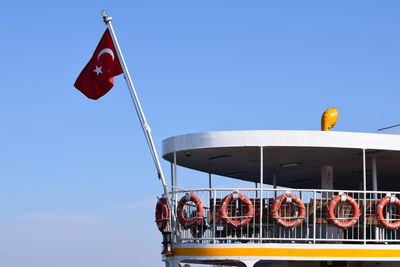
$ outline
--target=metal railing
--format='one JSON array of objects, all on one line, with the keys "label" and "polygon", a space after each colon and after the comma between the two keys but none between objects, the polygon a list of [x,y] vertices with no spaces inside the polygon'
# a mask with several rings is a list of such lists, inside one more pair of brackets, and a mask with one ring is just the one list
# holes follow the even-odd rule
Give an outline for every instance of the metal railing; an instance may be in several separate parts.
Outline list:
[{"label": "metal railing", "polygon": [[[213,189],[175,190],[170,193],[173,204],[172,211],[176,213],[179,200],[191,193],[196,195],[201,201],[204,208],[204,217],[200,224],[186,230],[178,221],[176,225],[170,225],[169,230],[173,232],[174,242],[183,243],[189,242],[204,243],[286,243],[355,243],[359,244],[374,243],[400,243],[400,230],[388,230],[381,225],[376,214],[376,208],[380,199],[386,196],[400,196],[400,192],[318,190],[299,189],[243,188],[211,188]],[[231,225],[220,215],[220,208],[224,197],[234,192],[238,192],[246,196],[251,200],[254,210],[250,222],[245,225],[237,227]],[[286,228],[280,225],[274,217],[273,203],[278,196],[288,193],[294,195],[301,199],[305,208],[305,215],[300,225],[292,228]],[[361,214],[354,226],[347,229],[343,229],[333,225],[328,215],[328,205],[332,197],[337,195],[347,195],[353,198],[358,205]],[[296,203],[289,200],[281,204],[278,212],[283,220],[290,220],[298,218],[299,210]],[[244,203],[236,199],[227,206],[227,213],[232,219],[240,220],[248,211]],[[349,203],[339,202],[334,210],[335,215],[339,221],[352,220],[353,210]],[[389,204],[384,208],[385,220],[393,222],[399,219],[400,209],[394,204]],[[184,206],[184,216],[190,219],[198,216],[195,203],[189,201]]]},{"label": "metal railing", "polygon": [[389,134],[400,135],[400,124],[396,124],[398,125],[395,125],[379,129],[378,128],[378,133],[383,134]]}]

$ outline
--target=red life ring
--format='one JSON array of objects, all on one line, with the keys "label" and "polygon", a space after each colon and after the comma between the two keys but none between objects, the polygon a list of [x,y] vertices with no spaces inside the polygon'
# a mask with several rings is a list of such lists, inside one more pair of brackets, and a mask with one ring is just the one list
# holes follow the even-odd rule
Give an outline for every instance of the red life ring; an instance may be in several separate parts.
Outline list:
[{"label": "red life ring", "polygon": [[[272,211],[273,218],[276,220],[278,224],[286,228],[293,228],[301,224],[305,218],[306,213],[306,209],[304,203],[300,198],[295,195],[289,193],[285,193],[277,197],[273,204]],[[284,202],[288,202],[289,197],[290,199],[291,197],[291,202],[294,203],[298,207],[299,213],[297,217],[291,220],[286,220],[282,219],[281,215],[279,212],[279,210],[281,206]]]},{"label": "red life ring", "polygon": [[[201,224],[202,221],[204,216],[204,209],[201,201],[195,194],[189,193],[191,194],[187,194],[181,198],[178,204],[177,210],[178,220],[179,222],[185,229],[192,228]],[[184,213],[184,208],[185,204],[189,201],[192,202],[196,204],[196,217],[192,218],[186,217]]]},{"label": "red life ring", "polygon": [[[328,213],[330,222],[334,224],[337,228],[347,229],[352,227],[357,223],[361,213],[360,212],[359,206],[357,202],[351,197],[347,195],[339,195],[332,197],[332,198],[329,203],[328,208]],[[347,219],[349,220],[343,221],[339,221],[335,215],[334,211],[336,206],[336,205],[341,202],[347,202],[352,206],[353,214],[352,218]]]},{"label": "red life ring", "polygon": [[169,213],[168,202],[166,198],[164,197],[160,198],[159,198],[156,205],[155,218],[156,219],[155,221],[158,228],[161,232],[168,226],[169,218]]},{"label": "red life ring", "polygon": [[394,222],[390,222],[384,217],[383,212],[384,207],[390,203],[394,203],[400,210],[400,201],[397,197],[393,196],[386,196],[379,201],[376,209],[376,213],[380,224],[382,224],[386,229],[393,230],[398,229],[400,226],[400,219],[399,219]]},{"label": "red life ring", "polygon": [[[225,223],[230,225],[234,227],[238,227],[246,225],[250,222],[253,216],[254,212],[254,208],[252,203],[250,199],[246,196],[240,193],[235,192],[228,195],[222,200],[219,212],[221,217]],[[237,199],[243,202],[245,206],[246,212],[240,219],[234,219],[228,215],[227,209],[231,201],[234,200],[234,193],[237,197]]]}]

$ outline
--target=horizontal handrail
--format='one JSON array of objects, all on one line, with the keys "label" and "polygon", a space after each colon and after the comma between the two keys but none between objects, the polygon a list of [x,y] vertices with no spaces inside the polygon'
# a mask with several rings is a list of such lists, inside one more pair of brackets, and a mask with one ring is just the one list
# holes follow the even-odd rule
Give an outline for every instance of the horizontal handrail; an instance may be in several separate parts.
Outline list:
[{"label": "horizontal handrail", "polygon": [[203,191],[209,192],[216,191],[238,191],[236,192],[245,191],[252,191],[256,192],[265,191],[273,191],[304,192],[346,192],[357,193],[378,194],[400,194],[400,192],[394,191],[373,191],[369,190],[365,191],[361,190],[349,190],[343,189],[339,190],[331,189],[312,189],[280,188],[263,188],[262,190],[259,188],[201,188],[197,189],[181,189],[169,192],[172,193],[181,193]]},{"label": "horizontal handrail", "polygon": [[379,129],[378,128],[378,132],[385,130],[392,129],[393,128],[400,127],[400,124],[395,124],[397,125],[394,125],[386,127]]}]

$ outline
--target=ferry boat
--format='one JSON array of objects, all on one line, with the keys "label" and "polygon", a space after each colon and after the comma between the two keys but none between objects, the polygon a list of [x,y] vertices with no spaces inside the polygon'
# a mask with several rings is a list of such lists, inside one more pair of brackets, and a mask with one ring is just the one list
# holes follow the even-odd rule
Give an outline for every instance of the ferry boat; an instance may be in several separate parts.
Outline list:
[{"label": "ferry boat", "polygon": [[[168,195],[159,196],[156,208],[156,223],[163,236],[162,260],[170,267],[198,264],[257,267],[262,266],[306,266],[310,267],[329,266],[400,266],[400,135],[377,133],[363,133],[330,131],[325,131],[287,131],[273,130],[204,132],[171,137],[163,141],[163,158],[171,163],[171,182]],[[209,182],[209,188],[180,188],[177,182],[177,165],[201,172]],[[249,187],[216,188],[212,186],[213,178],[217,175],[236,181],[248,181]]]}]

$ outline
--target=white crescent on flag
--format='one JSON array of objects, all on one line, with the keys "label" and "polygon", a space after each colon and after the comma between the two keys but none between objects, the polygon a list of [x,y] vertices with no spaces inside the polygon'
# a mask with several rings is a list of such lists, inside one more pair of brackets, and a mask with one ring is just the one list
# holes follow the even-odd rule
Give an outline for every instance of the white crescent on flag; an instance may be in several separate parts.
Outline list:
[{"label": "white crescent on flag", "polygon": [[114,54],[112,50],[113,49],[108,48],[104,48],[106,49],[103,49],[100,51],[98,55],[97,60],[99,60],[100,56],[105,53],[109,53],[111,55],[113,62],[114,60]]}]

